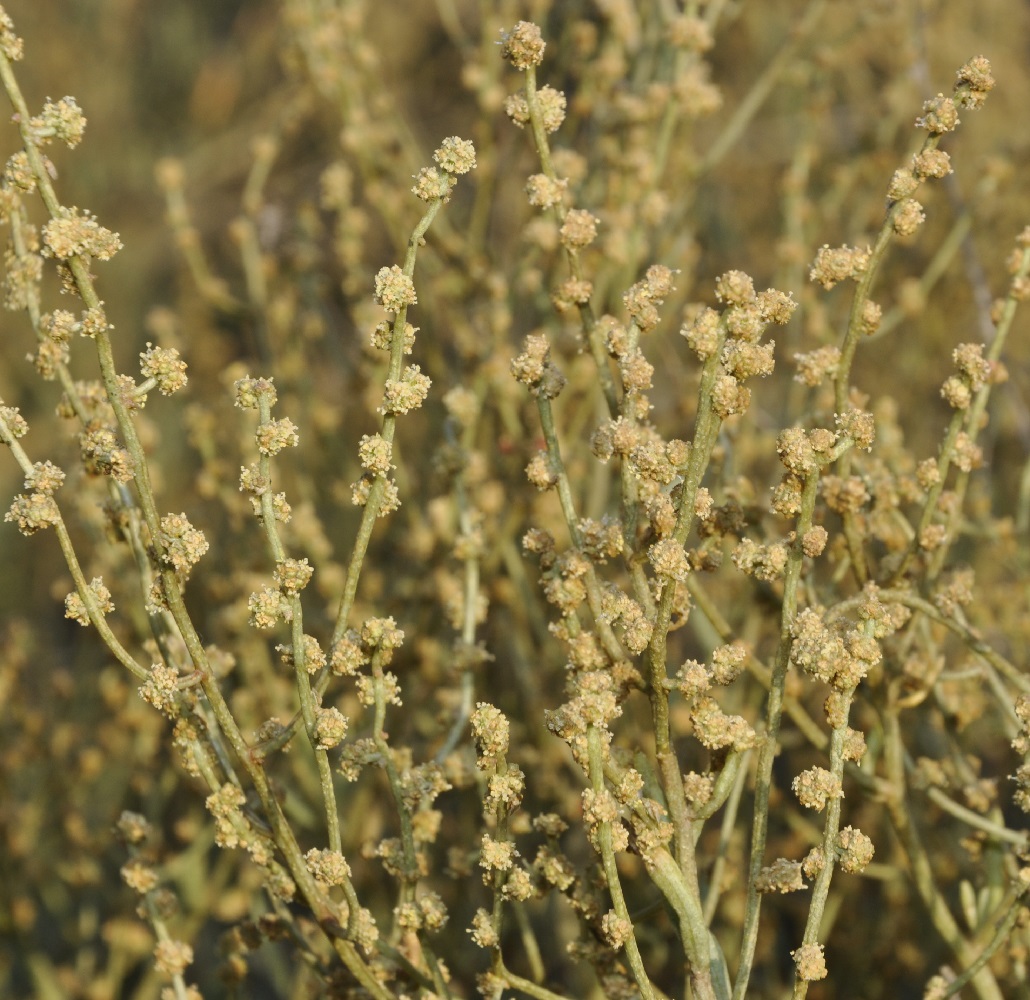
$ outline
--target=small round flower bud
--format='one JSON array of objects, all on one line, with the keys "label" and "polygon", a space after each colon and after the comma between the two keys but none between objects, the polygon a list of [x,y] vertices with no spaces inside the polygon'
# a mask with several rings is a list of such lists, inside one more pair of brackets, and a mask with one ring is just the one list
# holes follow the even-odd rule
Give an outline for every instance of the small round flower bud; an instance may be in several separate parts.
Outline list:
[{"label": "small round flower bud", "polygon": [[721,275],[716,281],[716,295],[719,300],[731,305],[747,305],[755,299],[753,280],[745,272],[734,270]]},{"label": "small round flower bud", "polygon": [[171,939],[167,939],[158,942],[154,949],[155,968],[164,976],[170,979],[176,976],[180,976],[193,961],[193,949],[188,943]]},{"label": "small round flower bud", "polygon": [[680,15],[670,20],[668,28],[668,37],[672,45],[696,53],[700,53],[710,50],[714,43],[711,28],[701,17]]},{"label": "small round flower bud", "polygon": [[386,380],[384,387],[384,399],[379,411],[385,414],[403,414],[420,407],[428,395],[429,389],[432,383],[428,376],[422,374],[420,365],[409,365],[403,370],[401,378],[397,380]]},{"label": "small round flower bud", "polygon": [[552,179],[543,174],[534,174],[527,180],[526,190],[530,204],[536,207],[549,208],[561,203],[568,184],[568,180],[560,179]]},{"label": "small round flower bud", "polygon": [[950,376],[941,387],[940,394],[953,408],[961,410],[968,409],[972,401],[972,392],[968,384],[958,376]]},{"label": "small round flower bud", "polygon": [[857,278],[866,270],[870,256],[870,249],[863,250],[846,246],[834,248],[824,245],[817,253],[816,258],[809,273],[809,279],[822,285],[823,289],[829,289],[838,283],[848,278]]},{"label": "small round flower bud", "polygon": [[882,319],[882,307],[871,300],[867,300],[863,306],[861,318],[861,325],[862,331],[866,336],[870,336],[878,330]]},{"label": "small round flower bud", "polygon": [[438,168],[422,168],[416,178],[412,191],[420,200],[427,202],[441,199],[446,200],[456,183],[455,177]]},{"label": "small round flower bud", "polygon": [[901,169],[895,172],[890,183],[887,196],[890,201],[897,201],[911,196],[919,188],[920,180],[911,170]]},{"label": "small round flower bud", "polygon": [[778,892],[783,894],[804,889],[805,885],[802,875],[802,867],[800,862],[793,862],[780,857],[771,865],[763,868],[756,882],[756,888],[761,893],[767,893]]},{"label": "small round flower bud", "polygon": [[468,172],[476,167],[476,153],[472,142],[455,136],[444,138],[439,148],[434,152],[434,159],[438,166],[449,174],[461,175]]},{"label": "small round flower bud", "polygon": [[569,249],[581,249],[589,245],[595,238],[597,234],[598,219],[586,210],[576,209],[571,209],[567,213],[560,231],[562,245]]},{"label": "small round flower bud", "polygon": [[908,236],[914,233],[926,218],[920,203],[912,198],[905,198],[899,204],[893,216],[892,224],[895,232],[900,236]]},{"label": "small round flower bud", "polygon": [[202,531],[194,528],[184,513],[167,515],[161,518],[161,528],[158,538],[163,561],[172,566],[180,575],[187,576],[193,567],[208,550],[209,544]]},{"label": "small round flower bud", "polygon": [[252,593],[248,600],[249,622],[253,628],[266,629],[274,627],[281,617],[289,621],[292,617],[292,609],[278,588],[264,587],[262,591]]},{"label": "small round flower bud", "polygon": [[825,548],[828,538],[828,534],[825,528],[821,526],[814,526],[806,532],[802,538],[802,549],[805,555],[810,558],[814,558],[820,555]]},{"label": "small round flower bud", "polygon": [[313,848],[306,853],[304,857],[307,868],[318,881],[328,886],[344,885],[350,877],[351,869],[345,858],[338,852],[330,850],[321,850]]},{"label": "small round flower bud", "polygon": [[802,805],[820,812],[831,798],[843,798],[843,791],[839,782],[830,771],[819,767],[815,767],[805,770],[794,779],[792,787]]},{"label": "small round flower bud", "polygon": [[375,279],[375,300],[390,312],[398,312],[402,309],[417,302],[417,298],[412,280],[397,264],[390,267],[383,267],[377,273]]},{"label": "small round flower bud", "polygon": [[271,419],[259,425],[255,432],[255,440],[259,451],[262,455],[273,456],[288,447],[296,447],[299,443],[299,437],[296,426],[290,418]]},{"label": "small round flower bud", "polygon": [[140,354],[142,375],[146,378],[152,378],[156,381],[159,391],[164,395],[168,395],[187,385],[186,363],[180,360],[178,349],[154,347],[148,342],[146,351]]},{"label": "small round flower bud", "polygon": [[260,399],[264,398],[270,408],[275,404],[277,396],[272,379],[254,378],[248,376],[238,380],[234,383],[235,397],[235,406],[244,409],[257,409]]},{"label": "small round flower bud", "polygon": [[[67,594],[65,601],[65,617],[76,621],[84,627],[90,624],[89,613],[85,603],[77,591]],[[99,611],[103,615],[112,612],[115,607],[112,601],[110,592],[100,577],[94,577],[87,587]]]},{"label": "small round flower bud", "polygon": [[138,845],[144,842],[150,834],[152,830],[150,823],[143,815],[126,810],[122,812],[117,822],[116,827],[119,836],[127,844]]},{"label": "small round flower bud", "polygon": [[18,191],[28,194],[35,191],[37,183],[36,177],[32,170],[28,155],[23,149],[11,155],[4,168],[4,177],[10,186]]},{"label": "small round flower bud", "polygon": [[693,322],[686,324],[681,328],[680,333],[687,341],[691,349],[698,355],[701,360],[705,360],[716,352],[719,346],[720,318],[719,313],[710,308],[705,308],[694,318]]},{"label": "small round flower bud", "polygon": [[385,475],[394,467],[391,463],[392,455],[392,444],[379,434],[373,435],[363,435],[359,444],[359,459],[363,468],[376,475]]},{"label": "small round flower bud", "polygon": [[37,145],[42,145],[54,136],[67,144],[68,148],[73,148],[80,142],[85,130],[86,120],[74,97],[67,96],[57,102],[47,100],[41,115],[30,120],[30,128],[37,141]]},{"label": "small round flower bud", "polygon": [[872,860],[874,853],[874,849],[871,839],[859,830],[849,825],[840,831],[837,838],[839,854],[839,864],[843,871],[850,873],[855,873],[864,870]]},{"label": "small round flower bud", "polygon": [[103,261],[110,260],[123,245],[118,235],[100,225],[90,213],[82,213],[76,208],[59,208],[57,217],[50,220],[43,227],[43,255],[63,260],[78,256],[90,256]]},{"label": "small round flower bud", "polygon": [[960,124],[955,101],[939,94],[934,98],[923,103],[924,116],[916,120],[916,126],[925,129],[932,134],[937,135],[952,131]]},{"label": "small round flower bud", "polygon": [[531,22],[519,21],[510,32],[502,33],[502,56],[518,69],[522,70],[541,64],[546,44],[543,40],[540,27]]},{"label": "small round flower bud", "polygon": [[314,572],[307,559],[287,559],[277,565],[274,575],[277,584],[286,595],[293,595],[298,593],[306,587]]},{"label": "small round flower bud", "polygon": [[549,134],[558,130],[565,119],[567,102],[565,94],[549,86],[544,86],[538,91],[537,98],[540,115],[540,120],[545,132]]},{"label": "small round flower bud", "polygon": [[337,746],[345,737],[348,726],[348,720],[338,709],[331,707],[327,709],[319,708],[315,709],[315,728],[314,733],[317,749],[328,750]]},{"label": "small round flower bud", "polygon": [[530,112],[528,102],[524,94],[520,92],[508,96],[504,102],[504,108],[505,112],[514,124],[519,128],[523,128],[530,122]]},{"label": "small round flower bud", "polygon": [[539,490],[544,491],[552,488],[558,483],[558,476],[552,466],[547,452],[541,450],[531,460],[525,469],[528,481]]},{"label": "small round flower bud", "polygon": [[992,74],[990,62],[983,56],[976,56],[960,68],[957,72],[956,90],[960,103],[964,106],[975,109],[981,107],[985,100],[988,92],[995,86],[995,80]]},{"label": "small round flower bud", "polygon": [[919,178],[941,178],[952,172],[949,154],[942,150],[936,149],[924,151],[913,158],[912,169]]},{"label": "small round flower bud", "polygon": [[796,965],[798,978],[803,981],[816,981],[826,978],[828,971],[826,966],[823,945],[814,943],[803,945],[791,953]]},{"label": "small round flower bud", "polygon": [[13,22],[4,9],[0,8],[0,50],[12,61],[19,61],[23,56],[23,40],[15,34]]}]

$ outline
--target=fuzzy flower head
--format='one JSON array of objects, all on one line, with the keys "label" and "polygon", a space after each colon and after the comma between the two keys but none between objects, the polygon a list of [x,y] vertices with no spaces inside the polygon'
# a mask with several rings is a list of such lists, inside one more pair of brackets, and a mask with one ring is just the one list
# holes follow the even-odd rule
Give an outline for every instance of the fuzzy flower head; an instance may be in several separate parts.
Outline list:
[{"label": "fuzzy flower head", "polygon": [[474,737],[479,751],[479,762],[481,767],[488,767],[498,758],[507,752],[509,740],[509,723],[505,716],[495,707],[485,702],[479,702],[470,720]]},{"label": "fuzzy flower head", "polygon": [[194,528],[184,513],[166,515],[161,520],[161,529],[158,540],[161,547],[163,560],[183,576],[187,576],[193,567],[208,550],[209,544],[202,531]]},{"label": "fuzzy flower head", "polygon": [[266,456],[274,456],[287,447],[296,447],[299,443],[299,436],[295,424],[288,418],[271,419],[260,424],[255,433],[255,439],[259,452]]},{"label": "fuzzy flower head", "polygon": [[549,86],[544,85],[537,93],[537,101],[540,117],[540,121],[546,133],[550,134],[558,130],[564,121],[566,113],[567,101],[565,94]]},{"label": "fuzzy flower head", "polygon": [[43,255],[61,260],[67,260],[76,256],[89,256],[104,261],[111,259],[122,246],[119,236],[99,224],[90,213],[82,213],[76,208],[60,208],[57,216],[43,226]]},{"label": "fuzzy flower head", "polygon": [[860,872],[871,862],[874,854],[874,849],[871,839],[859,830],[849,825],[839,832],[837,840],[839,855],[839,863],[843,871],[850,873]]},{"label": "fuzzy flower head", "polygon": [[824,245],[818,252],[809,273],[809,280],[821,284],[823,288],[828,290],[838,283],[848,278],[858,279],[868,266],[871,250],[844,246],[834,248]]},{"label": "fuzzy flower head", "polygon": [[4,518],[5,522],[15,522],[22,534],[29,536],[58,522],[59,514],[56,503],[50,495],[42,493],[33,493],[27,496],[21,495],[16,496]]},{"label": "fuzzy flower head", "polygon": [[23,56],[23,40],[15,34],[13,22],[4,9],[0,6],[0,49],[10,61],[19,61]]},{"label": "fuzzy flower head", "polygon": [[55,137],[64,142],[73,149],[80,141],[84,133],[86,120],[74,97],[67,96],[56,102],[47,100],[41,115],[31,119],[30,128],[38,145],[42,146]]},{"label": "fuzzy flower head", "polygon": [[416,177],[412,191],[419,199],[428,203],[437,200],[447,200],[456,182],[455,177],[441,169],[434,168],[422,168]]},{"label": "fuzzy flower head", "polygon": [[346,734],[348,726],[348,720],[339,710],[334,707],[328,708],[316,708],[315,713],[315,736],[317,749],[331,749],[335,747],[342,741]]},{"label": "fuzzy flower head", "polygon": [[285,559],[277,565],[274,576],[277,584],[286,595],[294,595],[300,592],[309,582],[313,573],[313,569],[306,558],[301,560],[293,559]]},{"label": "fuzzy flower head", "polygon": [[154,347],[148,342],[146,351],[140,354],[142,375],[146,378],[154,380],[159,391],[164,395],[169,395],[187,385],[186,363],[181,360],[177,349]]},{"label": "fuzzy flower head", "polygon": [[[88,593],[100,615],[108,614],[115,609],[110,592],[104,584],[101,577],[94,577],[87,587]],[[76,621],[83,627],[90,625],[89,611],[85,602],[78,592],[74,591],[65,596],[65,617]]]},{"label": "fuzzy flower head", "polygon": [[476,151],[471,141],[452,136],[444,139],[440,146],[434,153],[434,159],[440,168],[449,174],[456,175],[465,174],[476,167]]},{"label": "fuzzy flower head", "polygon": [[390,267],[383,267],[377,273],[375,279],[375,300],[390,312],[397,313],[408,306],[417,303],[417,298],[412,280],[397,264]]},{"label": "fuzzy flower head", "polygon": [[419,407],[427,397],[431,382],[428,376],[422,374],[420,365],[406,366],[399,380],[388,379],[384,386],[384,399],[379,411],[385,414],[403,414]]},{"label": "fuzzy flower head", "polygon": [[796,776],[791,786],[802,805],[816,811],[821,811],[831,798],[843,798],[843,792],[839,780],[828,770],[818,767],[813,767]]},{"label": "fuzzy flower head", "polygon": [[939,93],[935,98],[924,102],[923,109],[924,114],[916,122],[916,126],[925,129],[933,135],[940,135],[954,130],[960,123],[956,101]]},{"label": "fuzzy flower head", "polygon": [[532,66],[541,65],[546,44],[543,40],[540,27],[532,22],[519,21],[510,32],[503,33],[501,42],[503,58],[520,70],[525,70]]},{"label": "fuzzy flower head", "polygon": [[825,978],[828,974],[822,945],[814,943],[803,945],[791,953],[796,965],[798,978],[803,981],[816,981]]},{"label": "fuzzy flower head", "polygon": [[981,107],[985,100],[988,93],[996,85],[989,60],[981,55],[971,59],[957,71],[957,79],[955,89],[957,101],[963,106],[973,109]]},{"label": "fuzzy flower head", "polygon": [[535,174],[530,177],[525,188],[531,205],[541,208],[549,208],[560,204],[564,196],[568,183],[567,179],[557,178],[553,179],[544,174]]},{"label": "fuzzy flower head", "polygon": [[323,850],[312,848],[304,856],[306,866],[309,871],[318,881],[327,886],[343,885],[348,881],[351,875],[351,869],[344,857],[338,852],[327,849]]},{"label": "fuzzy flower head", "polygon": [[234,383],[235,397],[235,406],[244,409],[257,409],[261,400],[265,401],[270,408],[275,404],[277,395],[272,379],[254,378],[248,376],[238,380]]}]

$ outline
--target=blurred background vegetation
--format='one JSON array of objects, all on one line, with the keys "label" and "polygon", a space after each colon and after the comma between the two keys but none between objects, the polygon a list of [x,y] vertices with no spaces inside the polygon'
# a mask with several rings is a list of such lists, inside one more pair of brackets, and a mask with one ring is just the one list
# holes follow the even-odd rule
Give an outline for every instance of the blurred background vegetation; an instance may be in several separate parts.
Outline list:
[{"label": "blurred background vegetation", "polygon": [[[442,392],[469,383],[486,403],[477,443],[488,465],[474,476],[493,527],[487,587],[493,606],[481,637],[523,705],[549,706],[561,684],[526,669],[547,637],[515,545],[531,516],[521,474],[537,432],[506,366],[521,335],[552,321],[549,239],[521,192],[534,167],[528,139],[505,119],[499,103],[518,83],[499,62],[497,32],[523,17],[542,24],[548,48],[540,80],[568,93],[570,118],[556,139],[586,166],[573,187],[611,233],[598,311],[617,311],[620,293],[653,260],[682,270],[657,356],[656,424],[689,428],[695,375],[674,335],[685,303],[708,300],[713,277],[733,267],[795,295],[803,306],[777,357],[835,340],[848,292],[818,293],[806,286],[807,264],[818,245],[867,242],[881,223],[887,180],[917,141],[912,125],[924,98],[949,90],[957,67],[975,53],[989,56],[999,85],[987,105],[946,142],[956,173],[922,195],[929,220],[912,242],[895,249],[876,296],[898,325],[859,355],[855,383],[892,400],[916,456],[932,455],[948,413],[937,393],[954,343],[982,338],[990,299],[1005,289],[1004,259],[1029,216],[1030,6],[1020,1],[826,3],[812,32],[791,42],[809,4],[727,4],[709,60],[723,107],[678,132],[660,198],[636,204],[638,174],[651,154],[662,99],[647,90],[663,59],[651,3],[585,2],[206,0],[11,0],[6,6],[27,46],[18,74],[31,108],[70,93],[90,119],[82,146],[53,152],[60,195],[120,233],[127,250],[96,270],[125,371],[149,339],[179,347],[192,368],[188,403],[155,399],[146,412],[165,510],[187,509],[214,544],[190,591],[207,636],[234,649],[239,665],[270,659],[264,642],[247,635],[239,603],[248,574],[269,572],[261,542],[233,495],[244,428],[227,389],[240,374],[276,374],[281,412],[301,425],[303,447],[284,473],[299,516],[294,539],[318,563],[324,622],[332,612],[356,519],[347,485],[358,476],[355,441],[374,427],[376,361],[366,354],[374,270],[397,259],[419,211],[409,181],[446,134],[474,138],[481,157],[474,183],[460,188],[419,264],[420,361],[435,381],[431,404],[401,431],[403,513],[379,530],[361,608],[426,625],[411,655],[408,703],[430,706],[403,722],[430,743],[446,728],[434,714],[449,639],[434,622],[448,593],[436,499],[448,493]],[[182,916],[198,949],[195,977],[208,997],[229,995],[216,979],[218,933],[250,912],[255,885],[234,855],[213,849],[200,797],[170,761],[164,724],[88,633],[62,616],[69,581],[52,538],[26,539],[5,525],[0,549],[0,994],[11,997],[156,997],[147,935],[117,874],[125,856],[110,834],[121,809],[133,808],[161,824]],[[863,945],[830,949],[834,990],[811,997],[915,997],[941,957],[900,877],[859,887],[844,921]],[[998,393],[978,502],[997,516],[1015,518],[1030,435],[1027,336],[1011,338],[1009,384]],[[0,396],[28,417],[32,456],[68,460],[76,448],[52,415],[58,396],[25,359],[34,346],[23,314],[1,319]],[[1009,550],[1008,560],[978,567],[986,605],[981,622],[1019,663],[1030,638],[1025,551]],[[758,429],[727,462],[774,476],[773,438],[797,394],[784,363],[753,410]],[[302,973],[272,947],[255,963],[241,997],[305,996]],[[716,163],[704,158],[767,69],[789,48],[771,94]],[[155,168],[167,156],[178,159],[193,230],[172,227]],[[257,725],[289,695],[250,677],[234,704]],[[931,291],[916,284],[968,212],[973,222]],[[105,529],[86,484],[79,541],[99,554]],[[790,900],[765,952],[786,955],[799,927]],[[340,164],[351,192],[341,212],[326,199],[323,172]],[[556,333],[573,371],[573,392],[588,395],[572,332]],[[579,783],[563,763],[540,795],[576,797]],[[550,741],[524,711],[527,744],[545,758]],[[203,248],[211,279],[184,266],[183,248]],[[21,489],[14,462],[0,462],[0,495]],[[365,800],[360,839],[376,837],[376,803]],[[984,733],[982,768],[1007,773],[992,751]],[[772,972],[754,995],[776,997],[781,979]],[[474,824],[477,810],[455,807],[451,822]],[[85,350],[72,360],[79,377],[93,377]],[[4,158],[17,148],[11,127],[0,138]],[[248,271],[248,239],[255,239],[261,263]],[[762,499],[762,473],[740,495]],[[49,283],[45,308],[67,307]],[[428,567],[424,577],[400,574],[409,565]]]}]

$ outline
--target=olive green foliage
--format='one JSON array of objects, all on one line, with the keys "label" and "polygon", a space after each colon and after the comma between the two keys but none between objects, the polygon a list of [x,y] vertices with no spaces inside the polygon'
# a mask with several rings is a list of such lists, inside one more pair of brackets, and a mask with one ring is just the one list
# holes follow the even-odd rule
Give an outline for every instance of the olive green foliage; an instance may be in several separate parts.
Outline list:
[{"label": "olive green foliage", "polygon": [[6,244],[0,368],[2,639],[0,646],[0,993],[9,998],[424,997],[946,998],[997,1000],[1027,993],[1030,781],[1028,359],[1024,302],[1030,294],[1030,213],[1025,176],[1028,10],[1011,0],[975,4],[574,0],[528,2],[315,0],[161,4],[69,1],[0,10],[0,81],[12,108],[0,197]]}]

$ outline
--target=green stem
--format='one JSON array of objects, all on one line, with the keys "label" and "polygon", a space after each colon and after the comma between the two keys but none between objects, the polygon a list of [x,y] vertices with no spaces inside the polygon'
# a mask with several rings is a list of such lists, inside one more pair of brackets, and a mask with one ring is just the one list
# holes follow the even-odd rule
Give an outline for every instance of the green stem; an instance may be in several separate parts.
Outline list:
[{"label": "green stem", "polygon": [[798,594],[804,557],[800,541],[812,524],[819,479],[818,470],[812,470],[805,478],[801,502],[801,508],[786,570],[780,620],[780,637],[770,685],[766,711],[766,730],[761,743],[757,768],[752,833],[744,923],[737,976],[733,996],[734,1000],[743,1000],[748,986],[757,942],[761,899],[758,889],[758,879],[763,866],[768,828],[773,766],[775,761],[784,700],[784,690],[792,643],[792,626],[797,612]]},{"label": "green stem", "polygon": [[[611,821],[602,821],[596,833],[597,842],[614,911],[620,920],[631,926],[632,922],[626,904],[616,863],[613,845]],[[635,931],[631,931],[623,946],[635,981],[644,1000],[655,1000],[655,995],[643,963],[636,940]],[[596,726],[590,725],[587,730],[590,780],[594,792],[604,792],[604,781],[601,736]]]}]

